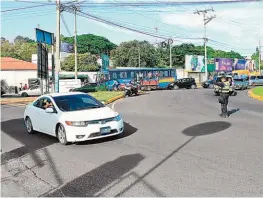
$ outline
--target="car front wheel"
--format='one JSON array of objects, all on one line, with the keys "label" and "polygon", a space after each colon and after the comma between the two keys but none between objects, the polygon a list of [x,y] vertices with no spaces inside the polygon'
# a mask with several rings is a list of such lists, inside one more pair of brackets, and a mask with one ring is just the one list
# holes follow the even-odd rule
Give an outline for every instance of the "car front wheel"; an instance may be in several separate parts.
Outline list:
[{"label": "car front wheel", "polygon": [[66,135],[66,132],[64,126],[60,124],[57,129],[57,137],[59,141],[62,145],[67,145],[68,143]]},{"label": "car front wheel", "polygon": [[191,89],[195,89],[196,87],[196,85],[191,85]]},{"label": "car front wheel", "polygon": [[174,88],[174,90],[178,90],[179,88],[179,86],[175,85]]},{"label": "car front wheel", "polygon": [[34,131],[31,119],[28,117],[26,117],[25,122],[26,127],[27,131],[29,134],[32,134],[36,131]]},{"label": "car front wheel", "polygon": [[24,92],[20,95],[23,97],[28,97],[28,94],[25,92]]}]

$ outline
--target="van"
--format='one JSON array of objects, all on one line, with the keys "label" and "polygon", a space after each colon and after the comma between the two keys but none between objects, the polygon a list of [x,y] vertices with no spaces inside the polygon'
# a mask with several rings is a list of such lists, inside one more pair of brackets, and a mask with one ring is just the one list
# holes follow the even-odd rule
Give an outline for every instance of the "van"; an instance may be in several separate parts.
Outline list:
[{"label": "van", "polygon": [[263,85],[263,75],[253,76],[255,75],[251,76],[250,75],[249,84],[251,86]]}]

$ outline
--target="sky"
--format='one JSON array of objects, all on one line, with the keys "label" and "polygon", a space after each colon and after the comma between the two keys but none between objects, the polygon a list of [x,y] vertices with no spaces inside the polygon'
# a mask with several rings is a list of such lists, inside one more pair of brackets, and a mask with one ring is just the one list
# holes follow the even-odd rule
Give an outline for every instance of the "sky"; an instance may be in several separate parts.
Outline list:
[{"label": "sky", "polygon": [[[80,4],[80,8],[83,13],[88,13],[124,26],[166,38],[172,38],[175,44],[188,43],[192,43],[196,45],[203,45],[204,30],[203,19],[203,15],[193,14],[196,10],[209,9],[213,8],[214,12],[208,12],[207,16],[215,16],[207,25],[207,29],[208,45],[216,49],[228,51],[233,50],[238,52],[242,55],[249,55],[253,54],[259,44],[259,39],[263,44],[263,2],[223,4],[188,5],[156,6],[140,7],[128,6],[124,7],[115,5],[113,6],[107,6],[103,3],[109,2],[118,3],[124,0],[86,0],[86,2],[97,2],[96,6],[84,3]],[[56,32],[56,13],[55,0],[47,0],[43,1],[31,0],[19,0],[13,1],[1,1],[1,37],[4,37],[12,41],[18,34],[35,40],[35,28],[39,26],[42,29],[51,32]],[[165,39],[156,38],[131,31],[112,26],[77,15],[77,34],[85,34],[90,33],[106,37],[112,42],[118,44],[122,42],[136,39],[139,40],[146,40],[154,44],[162,41]],[[74,15],[64,11],[62,14],[64,20],[61,20],[61,33],[65,36],[74,36]],[[5,12],[2,11],[18,8],[38,5],[41,4],[49,4],[44,6]],[[148,0],[133,0],[132,2],[145,2]],[[157,2],[165,0],[154,0]],[[169,0],[175,2],[180,0]],[[65,23],[69,30],[66,30]],[[61,2],[66,4],[66,1]]]}]

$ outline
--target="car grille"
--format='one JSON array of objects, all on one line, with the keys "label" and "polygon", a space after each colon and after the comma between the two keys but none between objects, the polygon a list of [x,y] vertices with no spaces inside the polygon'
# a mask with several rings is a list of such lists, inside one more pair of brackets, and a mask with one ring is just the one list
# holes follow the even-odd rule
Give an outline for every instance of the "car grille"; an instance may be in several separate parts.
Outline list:
[{"label": "car grille", "polygon": [[89,136],[89,138],[100,137],[98,136],[103,136],[111,134],[119,132],[115,129],[113,130],[111,130],[111,132],[104,135],[103,135],[99,132],[93,133]]},{"label": "car grille", "polygon": [[103,123],[104,124],[110,122],[114,120],[114,116],[113,118],[111,118],[96,120],[88,121],[88,124],[102,124]]}]

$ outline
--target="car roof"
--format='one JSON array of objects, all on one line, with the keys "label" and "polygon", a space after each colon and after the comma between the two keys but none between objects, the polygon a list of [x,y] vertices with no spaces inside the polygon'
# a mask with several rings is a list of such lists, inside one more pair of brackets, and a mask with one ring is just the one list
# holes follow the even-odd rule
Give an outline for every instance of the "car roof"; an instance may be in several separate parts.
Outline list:
[{"label": "car roof", "polygon": [[65,92],[63,93],[57,93],[45,94],[39,97],[42,97],[47,96],[51,97],[66,96],[73,95],[77,95],[86,94],[82,92]]}]

